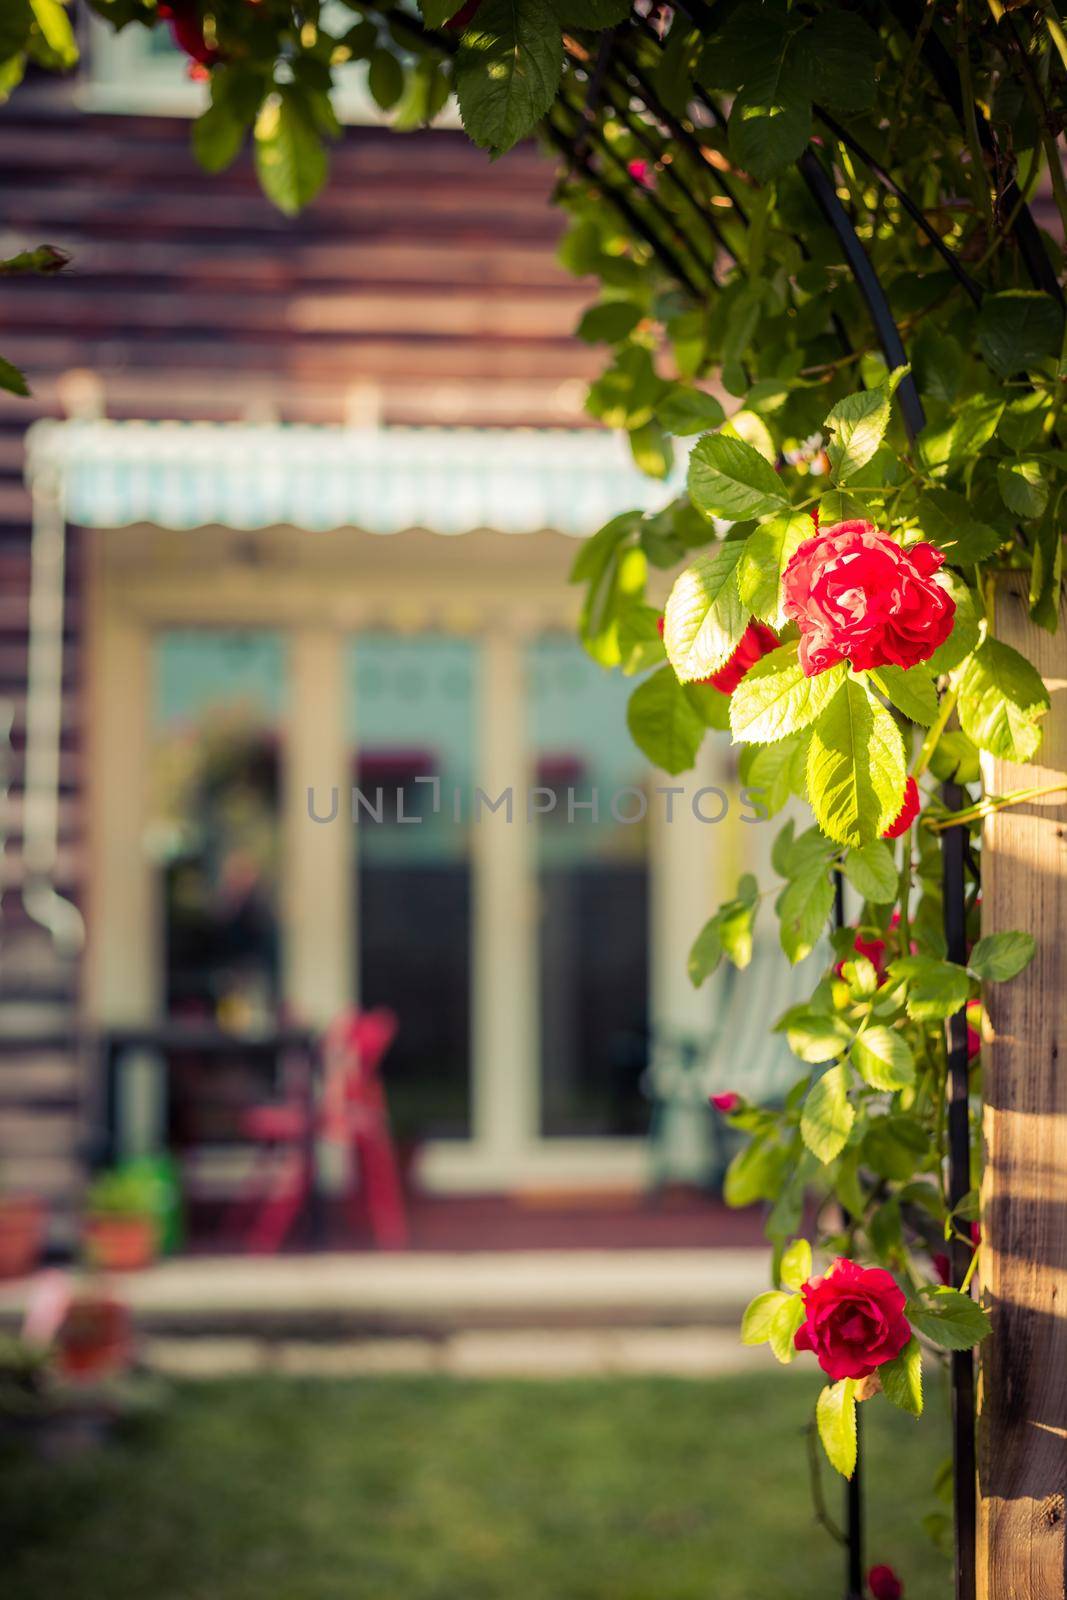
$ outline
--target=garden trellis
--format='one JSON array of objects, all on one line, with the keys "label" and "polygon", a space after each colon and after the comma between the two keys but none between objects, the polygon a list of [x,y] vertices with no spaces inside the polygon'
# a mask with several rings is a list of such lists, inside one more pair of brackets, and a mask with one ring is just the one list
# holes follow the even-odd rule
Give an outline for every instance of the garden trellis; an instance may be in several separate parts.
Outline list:
[{"label": "garden trellis", "polygon": [[[793,795],[808,798],[816,825],[780,831],[774,853],[783,954],[797,963],[816,948],[847,880],[862,907],[853,926],[838,915],[833,966],[779,1024],[798,1058],[798,1085],[779,1114],[738,1101],[725,1114],[751,1137],[726,1178],[729,1199],[768,1202],[778,1281],[747,1313],[742,1336],[791,1359],[798,1336],[831,1377],[818,1405],[819,1432],[831,1461],[850,1478],[848,1590],[861,1590],[855,1406],[877,1387],[903,1410],[922,1410],[922,1355],[941,1350],[954,1378],[956,1595],[1064,1600],[1065,1384],[1043,1380],[1066,1352],[1055,1300],[1064,1272],[1065,1105],[1056,1081],[1056,983],[1067,982],[1063,913],[1064,729],[1045,685],[1067,679],[1061,640],[1064,332],[1061,253],[1029,206],[1044,180],[1062,236],[1067,206],[1061,159],[1067,38],[1054,4],[686,2],[678,7],[601,0],[422,0],[419,12],[346,0],[347,13],[277,0],[170,0],[174,37],[211,83],[211,104],[194,128],[194,148],[209,170],[228,164],[250,130],[263,187],[285,211],[298,211],[326,180],[332,77],[349,61],[366,60],[371,93],[406,127],[433,115],[454,87],[468,134],[496,157],[536,128],[562,160],[558,199],[573,219],[561,256],[601,288],[578,333],[611,353],[587,400],[591,415],[627,434],[635,461],[655,481],[670,477],[677,439],[692,439],[687,493],[614,517],[580,550],[574,576],[586,589],[581,632],[591,654],[636,679],[628,721],[637,744],[664,770],[686,770],[710,726],[740,743],[742,776],[778,813]],[[967,1015],[983,983],[988,1014],[983,1285],[994,1323],[983,1379],[978,1558],[976,1562],[973,1352],[988,1322],[969,1292],[976,1265],[978,1143]],[[746,964],[764,886],[745,878],[696,939],[689,968],[698,983],[724,958]],[[56,0],[26,0],[23,44],[36,59],[61,66],[71,53]],[[840,1262],[818,1283],[800,1228],[807,1191],[821,1195],[819,1245]],[[158,23],[153,0],[94,0],[117,26]],[[979,939],[977,833],[985,824],[988,851]],[[55,258],[26,259],[8,270],[50,270]],[[663,610],[656,585],[681,568]]]}]

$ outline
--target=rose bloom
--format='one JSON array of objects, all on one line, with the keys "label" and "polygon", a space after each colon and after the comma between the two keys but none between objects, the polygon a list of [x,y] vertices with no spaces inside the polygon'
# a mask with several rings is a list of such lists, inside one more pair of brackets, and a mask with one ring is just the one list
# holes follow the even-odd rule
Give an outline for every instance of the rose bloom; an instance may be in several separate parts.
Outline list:
[{"label": "rose bloom", "polygon": [[920,797],[915,779],[909,776],[906,783],[901,809],[891,824],[882,834],[883,839],[896,839],[908,830],[917,816],[920,808]]},{"label": "rose bloom", "polygon": [[879,1268],[865,1268],[846,1258],[838,1258],[824,1277],[810,1281],[801,1289],[807,1318],[795,1335],[795,1348],[814,1352],[823,1371],[833,1380],[864,1378],[899,1355],[911,1338],[911,1328],[904,1314],[905,1296],[888,1272]]},{"label": "rose bloom", "polygon": [[846,521],[827,528],[801,543],[783,573],[783,610],[800,628],[799,658],[805,674],[812,677],[847,659],[858,672],[893,664],[905,669],[928,659],[952,631],[956,602],[935,576],[945,560],[942,553],[924,541],[905,549],[867,521]]},{"label": "rose bloom", "polygon": [[731,694],[752,666],[764,656],[777,648],[780,642],[776,634],[768,627],[752,619],[733,653],[724,665],[704,681],[727,695]]}]

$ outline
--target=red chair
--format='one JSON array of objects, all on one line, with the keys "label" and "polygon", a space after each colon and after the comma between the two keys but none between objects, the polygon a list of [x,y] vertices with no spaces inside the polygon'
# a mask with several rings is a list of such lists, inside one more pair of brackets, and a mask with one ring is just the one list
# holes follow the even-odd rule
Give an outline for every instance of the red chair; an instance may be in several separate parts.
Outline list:
[{"label": "red chair", "polygon": [[345,1011],[330,1025],[322,1041],[323,1087],[319,1101],[293,1097],[252,1107],[240,1116],[241,1134],[264,1150],[245,1188],[232,1209],[227,1231],[237,1236],[243,1249],[255,1253],[277,1253],[310,1200],[314,1177],[314,1147],[319,1135],[344,1143],[349,1159],[346,1198],[350,1215],[357,1226],[366,1213],[374,1240],[380,1248],[405,1248],[409,1237],[405,1204],[381,1077],[381,1064],[397,1030],[393,1012],[380,1008],[365,1012]]}]

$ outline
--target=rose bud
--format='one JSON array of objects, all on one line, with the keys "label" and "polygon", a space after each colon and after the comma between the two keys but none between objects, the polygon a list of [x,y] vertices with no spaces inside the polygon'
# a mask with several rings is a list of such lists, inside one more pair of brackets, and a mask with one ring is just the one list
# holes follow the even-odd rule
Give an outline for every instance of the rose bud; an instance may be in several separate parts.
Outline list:
[{"label": "rose bud", "polygon": [[871,1568],[868,1574],[868,1584],[873,1600],[900,1600],[903,1595],[903,1586],[891,1567],[881,1564]]},{"label": "rose bud", "polygon": [[709,1095],[709,1104],[722,1114],[728,1115],[739,1109],[742,1103],[742,1097],[736,1092],[731,1091]]}]

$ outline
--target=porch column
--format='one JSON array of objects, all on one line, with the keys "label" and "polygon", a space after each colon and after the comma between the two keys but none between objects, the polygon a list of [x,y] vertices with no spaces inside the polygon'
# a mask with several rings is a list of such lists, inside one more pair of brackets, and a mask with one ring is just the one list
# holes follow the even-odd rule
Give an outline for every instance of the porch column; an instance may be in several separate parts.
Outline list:
[{"label": "porch column", "polygon": [[[284,849],[282,869],[283,995],[302,1021],[321,1027],[356,997],[355,930],[356,904],[347,740],[343,633],[328,626],[302,626],[291,635],[289,647],[289,698],[284,759]],[[331,818],[335,790],[337,806],[331,821],[314,821],[312,816]]]},{"label": "porch column", "polygon": [[492,801],[510,787],[514,799],[510,822],[504,807],[492,814],[485,807],[471,828],[473,884],[473,1128],[480,1155],[504,1176],[510,1160],[536,1137],[539,1101],[539,1042],[538,1031],[535,886],[531,856],[531,831],[524,815],[528,765],[523,711],[525,700],[521,638],[504,623],[495,626],[483,642],[480,670],[480,783]]}]

